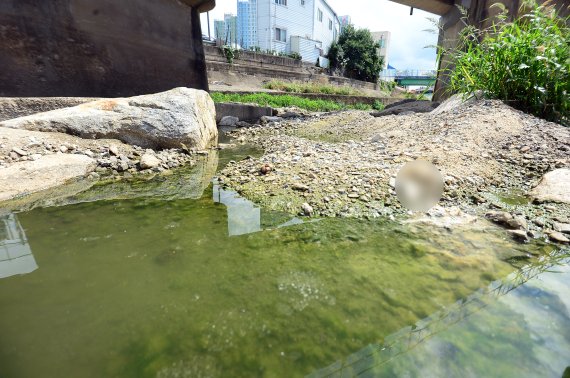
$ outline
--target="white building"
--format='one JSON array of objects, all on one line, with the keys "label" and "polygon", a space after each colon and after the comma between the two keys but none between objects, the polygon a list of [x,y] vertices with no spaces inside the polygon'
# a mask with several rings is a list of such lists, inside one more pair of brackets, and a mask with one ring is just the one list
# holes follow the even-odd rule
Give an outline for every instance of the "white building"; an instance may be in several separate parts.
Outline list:
[{"label": "white building", "polygon": [[[332,42],[337,39],[340,31],[340,23],[336,13],[325,0],[238,0],[238,21],[240,18],[239,9],[247,10],[251,14],[255,13],[257,20],[255,24],[256,31],[244,31],[244,25],[251,25],[242,16],[243,22],[238,22],[238,34],[243,35],[256,35],[257,43],[251,43],[249,47],[258,47],[265,50],[288,53],[296,52],[302,56],[303,61],[315,63],[318,57],[326,55]],[[249,7],[244,6],[243,2],[249,2]],[[251,8],[255,6],[255,12]]]},{"label": "white building", "polygon": [[389,55],[389,49],[391,37],[391,32],[387,31],[382,31],[378,32],[373,32],[371,33],[374,40],[380,44],[380,47],[378,52],[379,56],[384,57],[384,65],[383,69],[386,69],[388,65]]}]

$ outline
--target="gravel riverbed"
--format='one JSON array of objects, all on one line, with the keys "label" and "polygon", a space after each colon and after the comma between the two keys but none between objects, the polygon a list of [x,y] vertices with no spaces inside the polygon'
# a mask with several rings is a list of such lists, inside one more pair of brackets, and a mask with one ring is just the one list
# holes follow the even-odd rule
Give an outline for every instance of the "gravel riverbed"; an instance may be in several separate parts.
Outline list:
[{"label": "gravel riverbed", "polygon": [[483,215],[491,211],[499,211],[524,220],[526,224],[508,228],[528,230],[529,235],[539,237],[544,232],[556,232],[554,224],[569,223],[570,205],[558,203],[536,204],[525,197],[547,171],[570,166],[570,129],[539,119],[515,110],[499,101],[479,100],[438,112],[380,117],[376,118],[364,111],[349,111],[314,115],[299,119],[291,119],[235,130],[230,134],[239,143],[250,143],[265,149],[263,156],[230,163],[218,176],[220,182],[266,208],[309,216],[342,217],[407,217],[414,215],[401,206],[394,192],[395,175],[406,162],[419,159],[431,162],[439,169],[444,179],[444,193],[439,205],[444,209],[456,208],[465,213]]}]

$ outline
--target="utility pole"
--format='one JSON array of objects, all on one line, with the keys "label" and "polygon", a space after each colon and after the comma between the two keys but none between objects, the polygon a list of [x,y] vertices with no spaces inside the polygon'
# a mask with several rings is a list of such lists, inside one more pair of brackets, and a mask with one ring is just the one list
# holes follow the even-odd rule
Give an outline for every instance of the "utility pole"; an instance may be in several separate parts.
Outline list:
[{"label": "utility pole", "polygon": [[210,25],[209,10],[207,13],[207,17],[208,31],[208,36],[210,42],[211,40]]}]

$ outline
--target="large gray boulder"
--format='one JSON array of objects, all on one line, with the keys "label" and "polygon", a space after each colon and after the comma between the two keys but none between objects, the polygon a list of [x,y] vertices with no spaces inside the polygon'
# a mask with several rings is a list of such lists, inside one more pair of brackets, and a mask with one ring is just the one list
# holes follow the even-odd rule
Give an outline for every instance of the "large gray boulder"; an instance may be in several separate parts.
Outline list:
[{"label": "large gray boulder", "polygon": [[88,139],[98,139],[105,138],[118,139],[126,143],[147,148],[179,148],[182,143],[189,148],[203,149],[216,142],[217,134],[214,103],[206,91],[186,88],[176,88],[171,90],[155,94],[124,98],[104,99],[70,107],[8,120],[0,122],[0,127],[5,127],[38,131],[62,132]]},{"label": "large gray boulder", "polygon": [[570,168],[562,168],[551,171],[544,175],[538,185],[531,191],[530,196],[539,202],[550,201],[570,204]]}]

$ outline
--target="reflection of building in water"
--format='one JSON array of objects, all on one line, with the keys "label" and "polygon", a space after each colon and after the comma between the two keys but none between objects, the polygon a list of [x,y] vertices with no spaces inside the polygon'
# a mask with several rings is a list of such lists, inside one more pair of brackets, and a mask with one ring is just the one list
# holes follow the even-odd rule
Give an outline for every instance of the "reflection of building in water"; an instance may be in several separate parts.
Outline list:
[{"label": "reflection of building in water", "polygon": [[[214,202],[221,203],[227,207],[228,225],[228,230],[229,236],[241,235],[261,231],[261,209],[252,202],[239,196],[238,192],[223,189],[218,185],[214,184],[213,189],[213,198]],[[300,219],[295,217],[284,223],[275,225],[276,228],[286,227],[298,224],[305,223]]]},{"label": "reflection of building in water", "polygon": [[224,204],[227,208],[228,222],[228,232],[230,236],[246,234],[261,231],[261,209],[252,202],[240,197],[236,192],[222,189],[219,185],[214,185],[213,192],[213,201]]},{"label": "reflection of building in water", "polygon": [[19,274],[24,274],[32,272],[38,268],[25,234],[15,214],[9,214],[0,216],[0,278],[4,278]]}]

